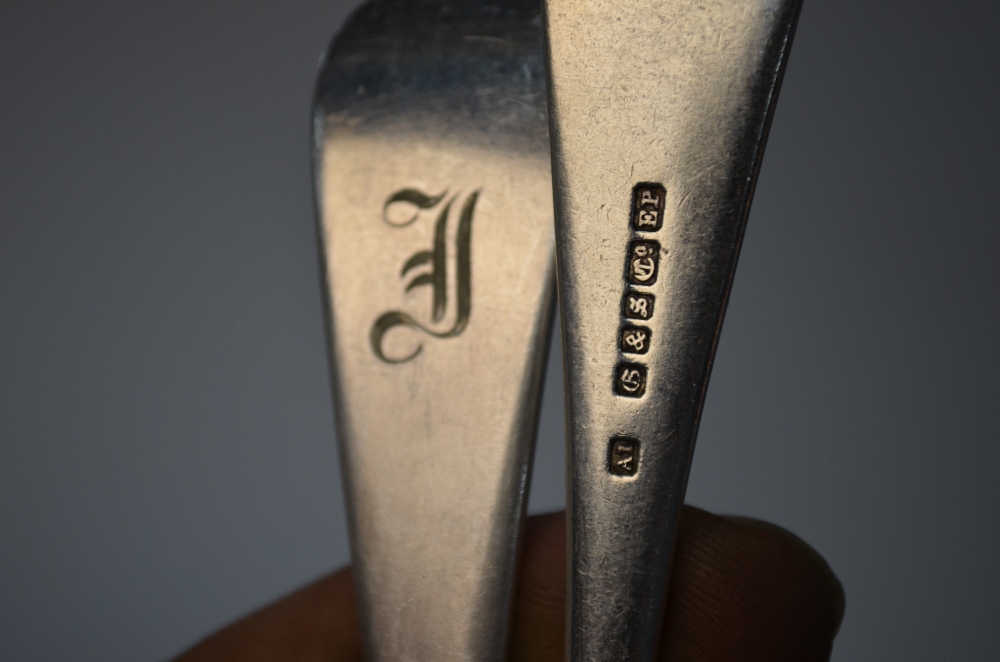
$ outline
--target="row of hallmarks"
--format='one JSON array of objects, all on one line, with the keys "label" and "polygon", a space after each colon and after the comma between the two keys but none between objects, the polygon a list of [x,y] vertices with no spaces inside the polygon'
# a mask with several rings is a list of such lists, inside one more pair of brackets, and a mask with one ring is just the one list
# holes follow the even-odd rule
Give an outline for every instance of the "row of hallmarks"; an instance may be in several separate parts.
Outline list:
[{"label": "row of hallmarks", "polygon": [[[645,395],[649,372],[642,359],[649,351],[652,340],[652,330],[645,324],[651,321],[655,313],[655,295],[645,289],[654,285],[659,274],[661,246],[654,236],[662,228],[666,194],[665,188],[661,184],[641,183],[634,188],[630,213],[632,235],[628,248],[625,272],[626,290],[623,296],[621,313],[622,317],[618,337],[618,349],[623,357],[616,366],[613,383],[614,392],[619,396],[638,399]],[[639,461],[639,441],[628,437],[615,437],[610,440],[608,456],[608,470],[613,475],[629,477],[637,474]]]},{"label": "row of hallmarks", "polygon": [[618,340],[619,351],[624,355],[633,355],[635,359],[620,361],[616,367],[614,379],[614,391],[618,396],[640,398],[645,394],[648,372],[647,366],[637,361],[648,352],[652,341],[652,331],[642,323],[651,321],[655,310],[655,297],[652,293],[642,290],[655,284],[659,273],[660,244],[648,235],[659,231],[662,227],[666,193],[663,185],[645,183],[635,186],[631,209],[631,225],[633,236],[628,248],[625,278],[627,285],[622,304],[622,320]]}]

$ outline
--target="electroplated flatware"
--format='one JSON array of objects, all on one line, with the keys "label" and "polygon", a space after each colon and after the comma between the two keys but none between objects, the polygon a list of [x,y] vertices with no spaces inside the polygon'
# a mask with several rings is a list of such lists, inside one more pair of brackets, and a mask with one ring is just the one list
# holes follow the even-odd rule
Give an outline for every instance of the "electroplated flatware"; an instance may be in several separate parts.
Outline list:
[{"label": "electroplated flatware", "polygon": [[799,9],[800,0],[546,0],[547,47],[560,303],[568,411],[568,513],[570,565],[567,653],[573,662],[647,662],[655,658],[680,510],[709,374],[768,129]]},{"label": "electroplated flatware", "polygon": [[333,42],[319,78],[315,102],[315,172],[338,438],[347,500],[354,572],[367,658],[374,662],[500,661],[504,660],[515,566],[555,293],[552,200],[540,6],[532,0],[375,0],[357,10]]}]

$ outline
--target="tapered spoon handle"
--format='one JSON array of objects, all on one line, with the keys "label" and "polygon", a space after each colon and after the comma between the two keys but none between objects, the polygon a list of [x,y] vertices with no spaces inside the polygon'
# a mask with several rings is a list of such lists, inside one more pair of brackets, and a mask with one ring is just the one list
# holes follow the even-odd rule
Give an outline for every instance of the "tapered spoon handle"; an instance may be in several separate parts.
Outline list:
[{"label": "tapered spoon handle", "polygon": [[541,20],[538,0],[380,0],[362,5],[333,44],[319,79],[315,110],[316,180],[328,307],[334,395],[357,591],[367,658],[370,662],[502,662],[505,658],[515,566],[539,404],[541,381],[554,307],[554,245]]},{"label": "tapered spoon handle", "polygon": [[766,137],[800,5],[799,0],[545,0],[559,286],[567,392],[570,577],[567,658],[575,662],[649,662],[655,658],[677,525],[706,387]]}]

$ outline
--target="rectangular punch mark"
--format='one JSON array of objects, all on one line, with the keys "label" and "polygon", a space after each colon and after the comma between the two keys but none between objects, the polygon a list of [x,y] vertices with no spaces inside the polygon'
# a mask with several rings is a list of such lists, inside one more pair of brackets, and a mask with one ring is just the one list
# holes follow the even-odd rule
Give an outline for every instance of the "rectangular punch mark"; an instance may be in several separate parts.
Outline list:
[{"label": "rectangular punch mark", "polygon": [[647,374],[647,369],[644,365],[626,362],[620,362],[615,370],[614,389],[615,393],[624,397],[638,398],[643,396],[646,388]]},{"label": "rectangular punch mark", "polygon": [[633,241],[629,247],[627,271],[627,279],[630,284],[641,286],[650,286],[656,282],[657,277],[660,248],[659,243],[654,241]]},{"label": "rectangular punch mark", "polygon": [[651,339],[651,333],[650,329],[640,326],[626,325],[621,330],[619,342],[619,348],[623,353],[634,354],[646,354],[649,350]]},{"label": "rectangular punch mark", "polygon": [[632,218],[632,226],[634,230],[642,232],[657,232],[662,226],[666,194],[665,188],[661,184],[651,183],[639,183],[633,191]]},{"label": "rectangular punch mark", "polygon": [[639,442],[634,439],[623,437],[616,437],[611,439],[609,447],[608,464],[608,471],[614,476],[633,477],[637,472],[639,460]]},{"label": "rectangular punch mark", "polygon": [[648,320],[653,316],[655,299],[655,295],[635,292],[626,292],[623,301],[623,314],[626,319]]}]

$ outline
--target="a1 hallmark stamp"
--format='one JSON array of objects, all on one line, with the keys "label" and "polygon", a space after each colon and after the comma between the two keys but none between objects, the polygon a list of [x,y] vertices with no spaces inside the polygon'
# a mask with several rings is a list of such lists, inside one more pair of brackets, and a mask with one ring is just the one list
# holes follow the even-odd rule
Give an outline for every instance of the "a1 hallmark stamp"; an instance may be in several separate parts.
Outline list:
[{"label": "a1 hallmark stamp", "polygon": [[612,475],[629,477],[634,476],[637,472],[639,460],[639,442],[633,439],[622,437],[616,437],[611,439],[609,447],[608,470]]}]

